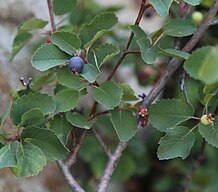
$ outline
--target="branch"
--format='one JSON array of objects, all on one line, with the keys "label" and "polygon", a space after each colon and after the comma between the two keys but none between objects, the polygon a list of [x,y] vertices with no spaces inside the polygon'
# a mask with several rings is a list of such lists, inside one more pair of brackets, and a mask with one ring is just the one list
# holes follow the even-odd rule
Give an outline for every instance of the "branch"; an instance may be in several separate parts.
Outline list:
[{"label": "branch", "polygon": [[206,144],[205,139],[202,143],[201,149],[198,156],[196,161],[195,162],[191,172],[187,177],[187,183],[186,181],[185,191],[183,192],[189,192],[192,179],[195,172],[201,164],[203,158],[203,154],[205,150],[205,148]]},{"label": "branch", "polygon": [[73,149],[71,153],[65,162],[65,166],[68,167],[72,166],[76,161],[76,158],[82,144],[84,140],[85,136],[87,132],[87,130],[84,130],[81,135],[79,139],[79,141]]},{"label": "branch", "polygon": [[[116,72],[116,71],[122,62],[125,57],[128,53],[128,50],[132,40],[134,36],[134,34],[132,31],[131,33],[128,40],[126,45],[125,48],[124,48],[122,53],[115,66],[112,71],[109,75],[106,80],[111,80],[114,75]],[[145,5],[146,1],[147,0],[142,0],[140,9],[137,17],[135,21],[134,25],[139,25],[140,22],[143,16],[145,10],[151,6],[149,4]]]},{"label": "branch", "polygon": [[107,156],[110,157],[111,155],[111,151],[110,150],[105,143],[101,136],[95,128],[93,126],[92,131],[99,143],[102,148]]},{"label": "branch", "polygon": [[56,30],[56,26],[54,20],[54,16],[52,4],[51,0],[47,0],[47,3],[49,11],[50,19],[52,30],[52,32],[55,32]]},{"label": "branch", "polygon": [[110,181],[112,175],[116,167],[118,161],[122,154],[122,153],[125,149],[128,143],[126,142],[119,142],[119,143],[115,151],[110,157],[107,164],[102,177],[99,184],[97,188],[97,192],[105,192],[107,188]]},{"label": "branch", "polygon": [[[170,62],[166,70],[166,71],[161,77],[150,92],[145,99],[142,104],[142,108],[143,107],[147,108],[154,100],[159,94],[165,86],[167,82],[171,77],[173,74],[181,64],[182,62],[183,61],[175,58],[173,58]],[[207,30],[211,23],[211,22],[216,14],[218,9],[218,0],[215,0],[213,5],[211,7],[206,18],[202,24],[192,37],[184,47],[182,50],[182,51],[186,52],[190,52],[201,38],[206,30]]]},{"label": "branch", "polygon": [[67,182],[73,191],[78,192],[85,192],[85,190],[80,187],[80,186],[77,182],[72,175],[69,170],[69,166],[68,168],[62,161],[57,161],[58,165],[62,172]]}]

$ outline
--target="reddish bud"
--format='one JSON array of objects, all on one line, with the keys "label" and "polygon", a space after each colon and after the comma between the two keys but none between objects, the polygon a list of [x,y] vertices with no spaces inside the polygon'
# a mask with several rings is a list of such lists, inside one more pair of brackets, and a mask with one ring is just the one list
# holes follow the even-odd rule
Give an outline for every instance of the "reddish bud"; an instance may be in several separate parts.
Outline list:
[{"label": "reddish bud", "polygon": [[46,39],[46,43],[52,43],[52,41],[51,37],[49,37]]}]

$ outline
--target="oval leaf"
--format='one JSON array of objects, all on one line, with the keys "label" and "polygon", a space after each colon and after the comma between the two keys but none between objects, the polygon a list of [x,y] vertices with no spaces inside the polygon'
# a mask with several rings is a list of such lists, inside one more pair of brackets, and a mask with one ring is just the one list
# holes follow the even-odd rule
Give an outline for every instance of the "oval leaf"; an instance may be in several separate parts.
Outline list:
[{"label": "oval leaf", "polygon": [[25,127],[28,126],[37,125],[39,126],[43,124],[45,120],[44,116],[41,110],[36,108],[37,109],[32,109],[24,113],[21,118],[21,122],[20,124]]},{"label": "oval leaf", "polygon": [[85,64],[84,68],[82,72],[83,73],[80,73],[81,76],[88,81],[88,82],[93,83],[97,80],[96,79],[100,73],[100,72],[94,65],[90,64]]},{"label": "oval leaf", "polygon": [[117,23],[117,17],[112,13],[107,13],[105,12],[98,15],[88,24],[83,25],[80,30],[80,36],[86,49],[90,47],[99,37],[110,29]]},{"label": "oval leaf", "polygon": [[73,109],[77,106],[79,98],[79,92],[75,90],[67,89],[62,91],[61,91],[57,93],[55,97],[56,109],[57,112],[64,112],[69,111]]},{"label": "oval leaf", "polygon": [[83,81],[85,80],[80,77],[71,73],[71,71],[66,67],[62,67],[64,68],[59,69],[57,73],[56,74],[58,83],[62,85],[75,90],[79,90],[85,87],[88,83],[87,83]]},{"label": "oval leaf", "polygon": [[69,60],[69,56],[65,53],[60,50],[59,48],[54,45],[50,43],[51,44],[46,44],[37,49],[32,58],[32,66],[38,70],[41,71],[45,71],[51,68],[65,63]]},{"label": "oval leaf", "polygon": [[40,109],[46,116],[46,114],[54,112],[56,105],[55,107],[55,103],[52,97],[51,97],[46,94],[34,93],[30,93],[27,95],[25,95],[20,98],[17,99],[13,104],[11,115],[11,118],[14,124],[17,125],[21,122],[21,118],[23,114],[32,109],[36,108]]},{"label": "oval leaf", "polygon": [[134,91],[129,84],[124,83],[120,83],[122,84],[119,84],[122,89],[123,89],[123,93],[122,100],[127,101],[135,101],[139,99],[135,96],[135,92]]},{"label": "oval leaf", "polygon": [[67,143],[67,139],[69,134],[72,129],[72,125],[67,121],[65,116],[61,115],[55,115],[53,119],[50,121],[49,128],[53,131],[54,131],[57,136],[63,144],[66,144]]},{"label": "oval leaf", "polygon": [[74,126],[78,127],[79,128],[90,129],[95,121],[97,119],[89,120],[91,121],[87,120],[90,118],[83,115],[76,113],[72,114],[74,113],[68,112],[66,116],[68,122],[69,122]]},{"label": "oval leaf", "polygon": [[[201,66],[203,60],[205,59],[212,49],[212,47],[210,46],[206,46],[208,47],[203,47],[196,50],[192,52],[192,53],[188,59],[188,60],[185,61],[184,66],[185,69],[190,76],[196,79],[199,79],[200,67],[198,66]],[[198,63],[197,65],[195,64]]]},{"label": "oval leaf", "polygon": [[92,93],[93,98],[98,102],[102,104],[107,107],[107,108],[112,109],[117,106],[118,106],[121,100],[123,93],[122,88],[112,81],[107,81],[103,83],[98,87],[94,87],[94,89]]},{"label": "oval leaf", "polygon": [[61,142],[55,134],[54,132],[49,129],[39,128],[33,126],[31,127],[26,128],[28,129],[24,129],[21,135],[21,138],[35,145],[40,148],[45,155],[48,160],[58,160],[66,158],[69,152],[68,150]]},{"label": "oval leaf", "polygon": [[111,111],[111,118],[110,118],[114,128],[117,134],[120,141],[124,142],[130,140],[136,134],[137,130],[137,123],[138,125],[136,118],[131,112],[126,110],[124,111],[122,111],[118,109],[113,109],[115,110]]},{"label": "oval leaf", "polygon": [[158,15],[161,15],[159,16],[164,17],[168,15],[169,13],[169,9],[173,1],[174,0],[150,0],[150,2],[156,11]]},{"label": "oval leaf", "polygon": [[182,126],[178,126],[167,130],[167,132],[165,136],[160,139],[157,154],[159,159],[162,160],[172,159],[173,158],[180,157],[183,159],[184,159],[188,156],[193,145],[195,140],[195,136],[193,132],[191,132],[191,130],[186,127]]},{"label": "oval leaf", "polygon": [[13,173],[18,177],[25,177],[34,176],[38,174],[43,168],[45,166],[46,162],[45,156],[40,148],[28,142],[23,142],[25,143],[19,143],[18,146],[16,155],[17,161],[17,167],[15,167],[11,168]]},{"label": "oval leaf", "polygon": [[180,18],[176,19],[172,19],[167,25],[165,29],[164,33],[170,36],[177,37],[182,37],[192,35],[196,30],[196,28],[194,24],[189,20],[179,19]]},{"label": "oval leaf", "polygon": [[60,31],[62,32],[56,32],[52,34],[51,38],[53,43],[57,46],[63,51],[70,55],[76,54],[77,53],[77,49],[79,49],[81,45],[81,41],[79,37],[75,33]]},{"label": "oval leaf", "polygon": [[146,38],[142,38],[138,40],[137,39],[137,44],[138,44],[141,50],[141,56],[144,62],[148,64],[153,64],[155,61],[157,56],[158,50],[156,46],[154,46],[150,47],[150,44],[148,39]]},{"label": "oval leaf", "polygon": [[6,145],[0,149],[0,168],[9,167],[15,167],[17,166],[16,151],[18,146],[18,142],[14,141],[16,142],[9,143],[11,144]]},{"label": "oval leaf", "polygon": [[154,126],[156,128],[161,131],[165,131],[169,128],[173,127],[189,119],[193,116],[194,112],[192,105],[186,103],[180,100],[176,99],[170,99],[166,100],[162,100],[158,101],[149,108],[149,120]]},{"label": "oval leaf", "polygon": [[186,59],[184,60],[189,59],[187,58],[191,55],[187,53],[176,49],[163,49],[159,47],[159,48],[161,51],[161,53],[163,53],[169,56],[181,59]]}]

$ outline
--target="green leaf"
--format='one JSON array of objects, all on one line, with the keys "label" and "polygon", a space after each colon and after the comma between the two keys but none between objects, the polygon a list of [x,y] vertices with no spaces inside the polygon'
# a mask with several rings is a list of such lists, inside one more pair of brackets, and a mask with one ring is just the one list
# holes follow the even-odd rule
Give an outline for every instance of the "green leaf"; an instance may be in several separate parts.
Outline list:
[{"label": "green leaf", "polygon": [[117,46],[110,44],[104,44],[102,45],[94,51],[98,65],[97,67],[101,67],[101,66],[112,58],[120,52],[119,48]]},{"label": "green leaf", "polygon": [[10,61],[12,61],[16,54],[29,42],[32,37],[32,33],[31,35],[28,31],[34,30],[36,29],[40,29],[44,27],[48,22],[38,18],[34,18],[34,19],[28,21],[24,23],[19,27],[15,38],[13,44],[13,49],[11,54],[10,55]]},{"label": "green leaf", "polygon": [[38,128],[34,126],[30,127],[26,128],[28,129],[24,129],[21,135],[21,138],[39,147],[45,155],[48,160],[58,160],[66,158],[69,152],[68,150],[61,142],[55,134],[54,132],[49,129],[39,128]]},{"label": "green leaf", "polygon": [[[207,84],[212,84],[218,81],[218,69],[217,71],[218,65],[218,47],[214,47],[206,57],[203,61],[200,68],[199,75],[199,79]],[[199,63],[198,66],[200,65]]]},{"label": "green leaf", "polygon": [[12,102],[10,101],[7,105],[1,118],[0,129],[1,129],[10,111],[12,106]]},{"label": "green leaf", "polygon": [[89,117],[87,117],[81,114],[69,112],[66,115],[67,121],[73,125],[74,126],[79,127],[77,128],[89,129],[91,128],[93,124],[96,120],[97,119],[95,119],[88,121]]},{"label": "green leaf", "polygon": [[32,66],[35,68],[40,71],[45,71],[51,68],[67,62],[69,60],[69,56],[65,53],[60,50],[59,48],[54,45],[50,43],[48,44],[42,45],[41,47],[37,49],[32,58]]},{"label": "green leaf", "polygon": [[21,118],[21,122],[20,125],[25,127],[28,126],[37,125],[39,126],[43,124],[45,120],[44,116],[41,110],[37,108],[33,109],[32,109],[24,113]]},{"label": "green leaf", "polygon": [[172,57],[179,58],[179,59],[183,59],[187,60],[190,55],[190,54],[187,53],[176,49],[163,49],[159,47],[159,48],[161,51],[161,53],[163,53]]},{"label": "green leaf", "polygon": [[198,129],[201,135],[208,143],[217,148],[218,148],[218,116],[216,116],[214,121],[213,123],[215,124],[204,125],[201,123],[199,124]]},{"label": "green leaf", "polygon": [[0,150],[0,168],[9,167],[15,167],[17,166],[16,151],[18,146],[18,142],[14,141],[16,142],[13,142],[7,145],[3,146]]},{"label": "green leaf", "polygon": [[[198,49],[192,53],[192,54],[184,64],[184,67],[188,74],[195,79],[201,80],[207,84],[212,84],[217,82],[218,80],[218,73],[216,69],[218,65],[218,59],[217,52],[218,52],[216,48],[210,46],[206,46]],[[197,66],[196,64],[197,62]]]},{"label": "green leaf", "polygon": [[100,72],[94,65],[90,64],[85,64],[84,68],[80,74],[83,78],[87,80],[88,82],[93,83],[97,80],[96,79],[100,73]]},{"label": "green leaf", "polygon": [[[77,0],[53,0],[53,7],[55,15],[62,15],[69,12],[76,6],[77,2]],[[75,16],[76,18],[76,15]]]},{"label": "green leaf", "polygon": [[84,46],[86,49],[92,46],[92,44],[106,32],[114,26],[117,22],[117,18],[113,13],[109,13],[105,12],[98,15],[88,24],[82,25],[81,29],[80,30],[80,36],[84,45]]},{"label": "green leaf", "polygon": [[135,34],[134,38],[135,36],[136,40],[138,40],[142,38],[147,38],[147,36],[143,29],[140,27],[136,25],[131,25],[130,28],[133,32]]},{"label": "green leaf", "polygon": [[199,5],[202,1],[203,0],[184,0],[185,2],[193,6]]},{"label": "green leaf", "polygon": [[173,1],[174,0],[150,0],[151,5],[153,6],[159,16],[160,15],[162,17],[164,17],[168,15],[169,13],[169,9]]},{"label": "green leaf", "polygon": [[77,90],[65,89],[65,90],[58,92],[55,97],[56,109],[57,112],[64,112],[69,111],[73,109],[77,106],[79,99],[79,92]]},{"label": "green leaf", "polygon": [[167,129],[175,126],[189,119],[193,116],[194,112],[192,105],[185,103],[185,102],[178,99],[166,99],[168,100],[163,99],[163,100],[158,101],[154,104],[150,106],[149,111],[149,119],[150,123],[152,123],[154,127],[161,131],[167,131]]},{"label": "green leaf", "polygon": [[103,83],[98,87],[94,87],[94,89],[92,93],[92,96],[96,101],[110,109],[112,109],[117,106],[118,106],[121,100],[123,93],[122,88],[114,82],[112,81],[107,81]]},{"label": "green leaf", "polygon": [[61,31],[62,32],[56,32],[52,34],[51,38],[53,43],[63,51],[70,55],[72,55],[77,53],[77,49],[79,49],[82,43],[80,39],[77,34],[74,33]]},{"label": "green leaf", "polygon": [[34,176],[36,175],[42,170],[46,163],[45,155],[43,153],[40,148],[28,142],[23,142],[25,143],[19,143],[18,146],[16,155],[17,161],[17,167],[13,167],[11,168],[13,173],[17,176],[20,177],[25,177]]},{"label": "green leaf", "polygon": [[54,79],[54,74],[52,71],[51,73],[45,74],[44,73],[37,76],[32,79],[30,86],[31,90],[34,90],[32,91],[36,92],[43,88],[43,86],[44,86],[49,83]]},{"label": "green leaf", "polygon": [[33,36],[31,36],[33,35],[27,32],[25,32],[23,33],[17,34],[14,40],[12,49],[12,53],[10,55],[9,61],[12,61],[18,52],[31,40]]},{"label": "green leaf", "polygon": [[162,160],[172,159],[173,158],[180,157],[183,159],[184,159],[188,156],[193,145],[195,140],[195,136],[193,132],[191,132],[191,130],[186,127],[182,126],[176,126],[176,127],[168,129],[166,135],[160,139],[157,154],[159,159]]},{"label": "green leaf", "polygon": [[16,100],[13,104],[11,115],[11,118],[14,124],[17,125],[21,122],[21,118],[23,114],[32,109],[36,108],[40,109],[43,113],[44,115],[54,112],[56,106],[54,101],[51,97],[46,94],[34,93],[29,93],[28,95],[24,95]]},{"label": "green leaf", "polygon": [[18,29],[18,33],[21,33],[30,31],[38,29],[41,29],[45,27],[48,23],[48,21],[45,21],[39,18],[34,18],[32,19],[27,21],[22,24]]},{"label": "green leaf", "polygon": [[85,80],[80,77],[71,73],[71,71],[66,67],[59,69],[57,73],[56,74],[58,83],[62,85],[75,90],[79,90],[85,87],[88,83],[87,83],[83,81]]},{"label": "green leaf", "polygon": [[144,62],[148,64],[153,64],[155,61],[157,56],[158,50],[156,46],[154,46],[150,47],[150,44],[148,39],[146,38],[142,38],[138,40],[137,43],[139,46],[141,50],[141,56]]},{"label": "green leaf", "polygon": [[135,101],[139,99],[135,96],[135,93],[133,89],[132,90],[131,86],[125,83],[121,83],[120,86],[123,90],[123,93],[122,100],[127,101]]},{"label": "green leaf", "polygon": [[64,145],[67,143],[68,136],[70,132],[72,129],[72,125],[67,121],[65,116],[61,115],[55,115],[53,119],[50,121],[49,128],[53,131],[54,131],[56,135]]},{"label": "green leaf", "polygon": [[174,19],[170,20],[170,21],[166,26],[164,33],[170,36],[177,37],[182,37],[191,35],[196,31],[196,27],[195,26],[192,22],[191,20],[186,20],[178,18],[176,19]]},{"label": "green leaf", "polygon": [[120,141],[124,142],[130,140],[136,134],[137,130],[137,120],[136,116],[134,116],[131,112],[126,110],[124,111],[122,111],[116,108],[112,111],[111,112],[111,118],[110,118],[114,128],[117,134]]}]

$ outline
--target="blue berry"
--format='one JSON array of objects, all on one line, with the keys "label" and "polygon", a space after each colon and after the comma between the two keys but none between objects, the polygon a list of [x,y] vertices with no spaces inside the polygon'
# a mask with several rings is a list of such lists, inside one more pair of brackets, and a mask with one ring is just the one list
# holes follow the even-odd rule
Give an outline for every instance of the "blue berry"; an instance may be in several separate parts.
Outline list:
[{"label": "blue berry", "polygon": [[78,73],[82,72],[82,71],[84,67],[84,63],[85,64],[82,58],[78,56],[75,56],[71,58],[68,63],[68,68],[73,72]]}]

